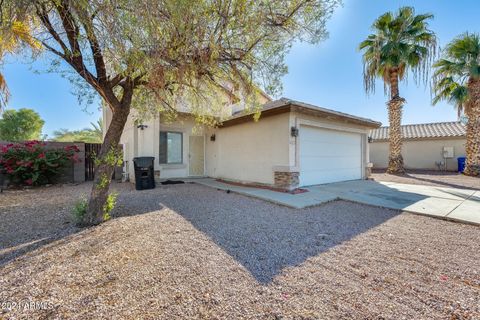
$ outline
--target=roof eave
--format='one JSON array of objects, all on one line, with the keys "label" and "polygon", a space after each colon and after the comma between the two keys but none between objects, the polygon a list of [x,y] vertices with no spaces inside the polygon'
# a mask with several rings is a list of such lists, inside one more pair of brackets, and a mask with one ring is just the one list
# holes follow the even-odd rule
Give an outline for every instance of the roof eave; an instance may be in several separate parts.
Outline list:
[{"label": "roof eave", "polygon": [[[289,112],[294,111],[304,112],[327,117],[328,119],[342,121],[367,127],[368,128],[379,128],[382,123],[368,119],[361,118],[338,112],[291,100],[285,99],[281,99],[282,103],[279,105],[272,108],[261,111],[260,117],[267,117]],[[219,127],[227,127],[242,123],[253,121],[254,112],[245,115],[230,119],[223,122]]]},{"label": "roof eave", "polygon": [[[244,115],[240,116],[227,120],[223,121],[219,126],[220,128],[225,127],[229,127],[235,125],[252,121],[254,121],[254,117],[255,113],[251,113]],[[281,105],[281,106],[274,108],[265,110],[260,112],[260,118],[262,118],[290,112],[290,106],[288,105]]]},{"label": "roof eave", "polygon": [[315,115],[319,115],[325,117],[330,120],[334,120],[341,121],[348,123],[360,125],[365,127],[374,129],[380,127],[382,123],[375,121],[371,120],[352,116],[346,114],[329,111],[324,110],[323,108],[309,107],[304,105],[292,104],[293,110],[305,113],[310,113]]}]

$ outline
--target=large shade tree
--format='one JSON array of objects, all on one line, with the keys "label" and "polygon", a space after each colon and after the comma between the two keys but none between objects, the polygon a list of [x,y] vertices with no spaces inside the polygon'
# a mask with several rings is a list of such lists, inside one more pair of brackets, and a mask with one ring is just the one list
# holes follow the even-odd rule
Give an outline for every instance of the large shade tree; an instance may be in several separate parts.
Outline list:
[{"label": "large shade tree", "polygon": [[464,114],[467,118],[466,131],[466,164],[464,174],[469,175],[476,176],[480,175],[480,35],[465,33],[448,44],[443,53],[443,57],[434,63],[435,72],[433,79],[433,91],[434,93],[433,104],[437,104],[440,100],[445,100],[455,105],[460,115]]},{"label": "large shade tree", "polygon": [[428,70],[436,51],[436,36],[428,27],[428,21],[434,17],[430,14],[422,14],[416,15],[413,7],[402,7],[396,13],[388,12],[379,17],[372,25],[373,33],[360,43],[359,49],[363,51],[364,75],[364,82],[366,93],[374,92],[376,79],[381,78],[384,83],[385,91],[389,90],[390,99],[387,103],[389,123],[389,157],[387,173],[404,173],[404,165],[401,151],[402,147],[401,125],[402,111],[405,99],[400,96],[399,89],[399,82],[407,78],[409,71],[413,71],[414,80],[426,80],[428,76]]},{"label": "large shade tree", "polygon": [[37,140],[41,138],[42,130],[44,123],[44,121],[36,111],[32,109],[22,108],[18,110],[12,109],[5,110],[0,118],[0,140],[14,142],[30,140]]},{"label": "large shade tree", "polygon": [[48,52],[71,67],[91,89],[100,95],[112,112],[111,122],[106,132],[101,150],[98,156],[95,176],[84,224],[99,224],[102,220],[102,208],[106,200],[115,160],[114,154],[126,121],[133,107],[141,115],[162,111],[175,110],[179,97],[188,100],[194,114],[204,114],[205,110],[198,112],[201,106],[223,105],[224,101],[219,96],[228,96],[232,101],[237,100],[240,92],[246,98],[255,96],[256,82],[260,82],[270,92],[279,87],[279,79],[286,71],[284,56],[294,40],[317,42],[326,36],[325,23],[339,0],[264,0],[260,1],[242,0],[17,0],[6,0],[13,14],[28,16],[38,23],[36,37]]}]

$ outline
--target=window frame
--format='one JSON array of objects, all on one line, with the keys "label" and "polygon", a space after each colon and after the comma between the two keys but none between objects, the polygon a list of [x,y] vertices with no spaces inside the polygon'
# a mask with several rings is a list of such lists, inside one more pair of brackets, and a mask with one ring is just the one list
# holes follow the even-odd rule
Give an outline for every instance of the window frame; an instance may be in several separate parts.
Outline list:
[{"label": "window frame", "polygon": [[[168,130],[160,130],[159,135],[159,164],[164,165],[179,165],[184,164],[184,133],[180,131]],[[162,133],[166,133],[168,140],[168,134],[171,133],[175,134],[179,134],[181,139],[181,148],[180,152],[181,156],[181,161],[179,162],[168,162],[168,144],[167,142],[166,152],[166,156],[165,158],[167,162],[162,162],[161,159],[160,155],[161,151],[161,137]]]}]

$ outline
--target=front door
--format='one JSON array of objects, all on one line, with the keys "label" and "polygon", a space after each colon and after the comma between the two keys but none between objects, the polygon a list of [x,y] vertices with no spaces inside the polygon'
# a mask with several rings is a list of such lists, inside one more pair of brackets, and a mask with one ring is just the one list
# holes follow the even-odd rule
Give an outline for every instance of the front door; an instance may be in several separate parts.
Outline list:
[{"label": "front door", "polygon": [[204,176],[204,136],[189,136],[189,176]]}]

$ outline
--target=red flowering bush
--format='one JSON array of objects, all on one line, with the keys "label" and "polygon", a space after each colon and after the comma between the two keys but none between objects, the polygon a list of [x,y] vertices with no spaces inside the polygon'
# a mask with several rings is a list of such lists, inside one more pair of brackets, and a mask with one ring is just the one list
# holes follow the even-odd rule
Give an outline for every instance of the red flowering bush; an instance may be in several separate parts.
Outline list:
[{"label": "red flowering bush", "polygon": [[46,144],[38,141],[28,141],[23,143],[11,144],[0,146],[0,169],[8,176],[11,183],[17,185],[40,185],[50,183],[58,176],[59,171],[72,161],[78,161],[78,147],[74,145],[66,147],[62,149],[45,149]]}]

